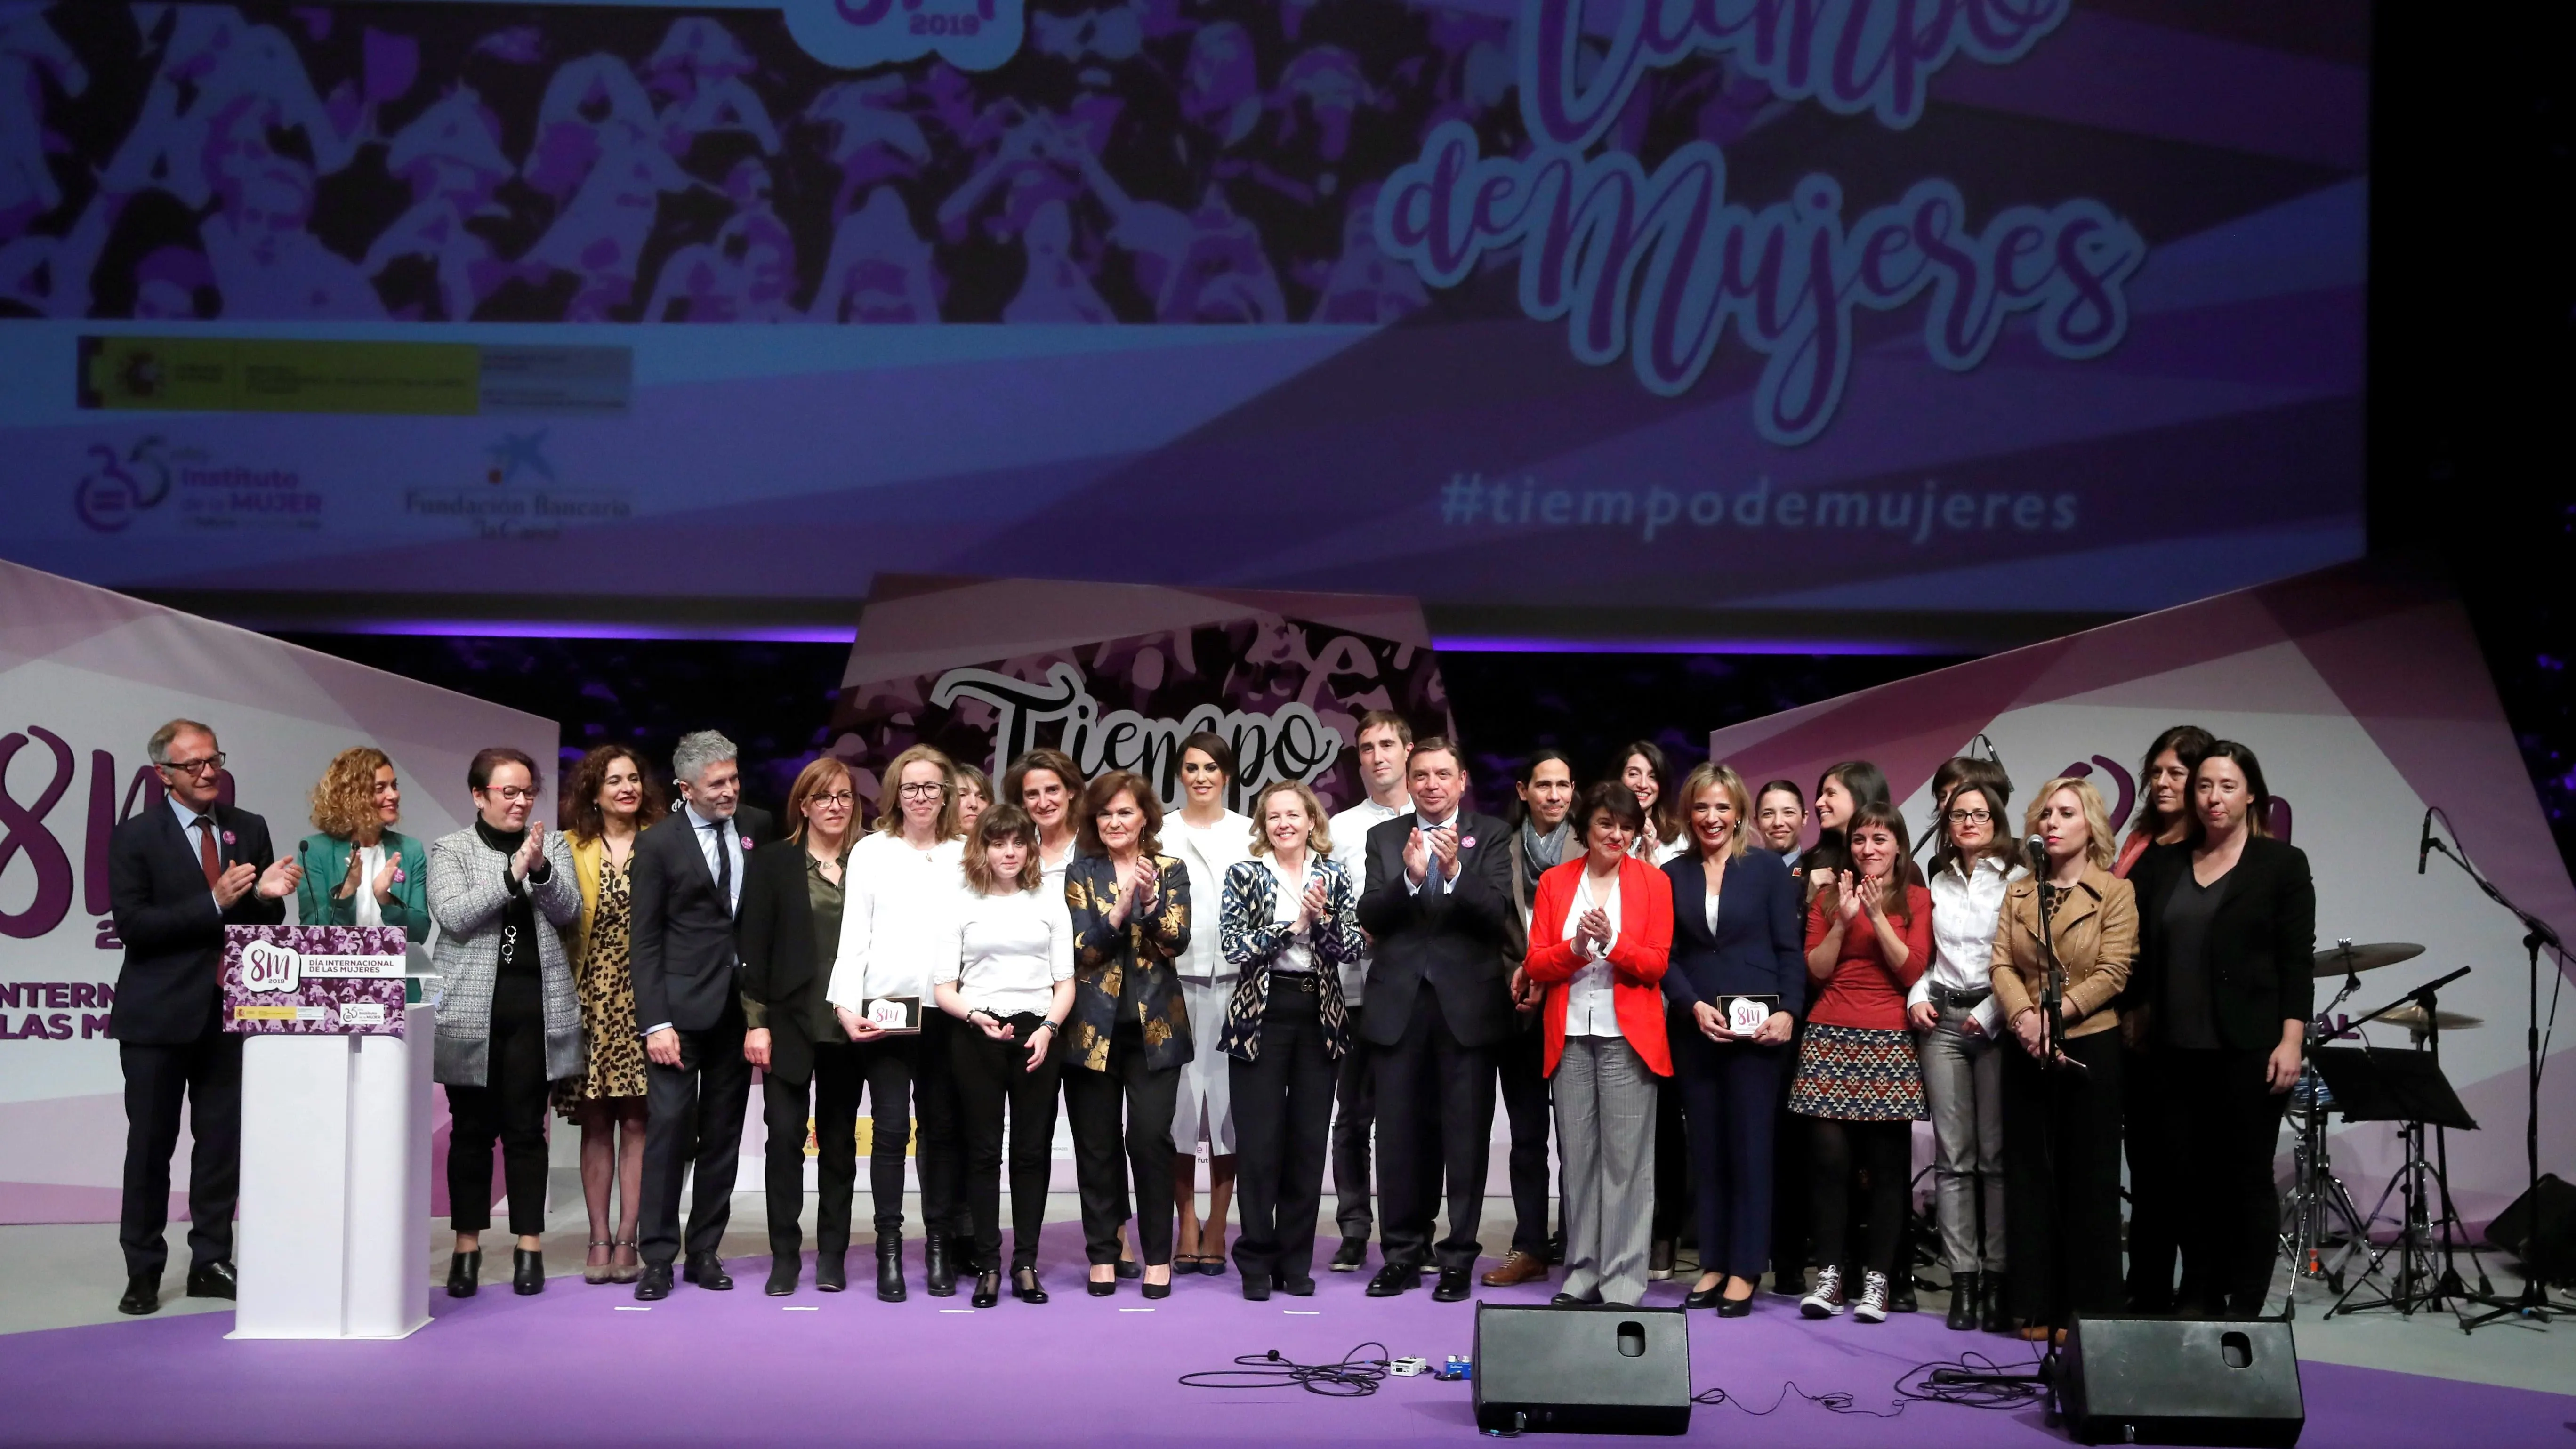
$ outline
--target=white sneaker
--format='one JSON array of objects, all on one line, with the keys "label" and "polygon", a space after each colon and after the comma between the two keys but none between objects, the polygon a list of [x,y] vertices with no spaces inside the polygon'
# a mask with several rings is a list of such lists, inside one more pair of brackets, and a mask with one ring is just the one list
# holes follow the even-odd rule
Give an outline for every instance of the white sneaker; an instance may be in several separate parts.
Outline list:
[{"label": "white sneaker", "polygon": [[1865,1323],[1880,1323],[1886,1320],[1891,1292],[1889,1280],[1884,1273],[1869,1270],[1865,1273],[1862,1292],[1852,1311],[1855,1321]]},{"label": "white sneaker", "polygon": [[1815,1287],[1800,1301],[1800,1311],[1807,1319],[1824,1319],[1839,1315],[1845,1304],[1839,1266],[1820,1267]]}]

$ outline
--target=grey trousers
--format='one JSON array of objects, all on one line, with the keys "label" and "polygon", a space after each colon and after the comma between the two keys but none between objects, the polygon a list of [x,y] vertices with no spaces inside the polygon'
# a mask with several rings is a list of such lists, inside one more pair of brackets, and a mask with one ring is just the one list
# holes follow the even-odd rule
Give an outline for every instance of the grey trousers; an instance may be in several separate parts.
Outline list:
[{"label": "grey trousers", "polygon": [[[1935,1138],[1936,1206],[1946,1265],[1954,1272],[2002,1271],[2005,1267],[2005,1191],[2003,1169],[2002,1044],[1993,1038],[1966,1036],[1961,1029],[1971,1009],[1944,1006],[1934,1029],[1917,1037],[1923,1080]],[[1981,1239],[1979,1197],[1983,1199]]]},{"label": "grey trousers", "polygon": [[1563,1194],[1561,1209],[1567,1274],[1562,1291],[1580,1300],[1635,1306],[1647,1287],[1654,1185],[1654,1156],[1658,1078],[1625,1039],[1568,1036],[1552,1085]]}]

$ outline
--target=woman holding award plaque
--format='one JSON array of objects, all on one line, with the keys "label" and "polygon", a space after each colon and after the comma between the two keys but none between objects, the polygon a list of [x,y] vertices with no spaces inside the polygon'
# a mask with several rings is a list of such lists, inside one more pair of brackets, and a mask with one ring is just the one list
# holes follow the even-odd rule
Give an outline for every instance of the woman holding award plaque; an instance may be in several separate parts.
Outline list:
[{"label": "woman holding award plaque", "polygon": [[925,1043],[923,1031],[932,970],[949,948],[945,934],[963,887],[954,790],[948,758],[935,748],[915,744],[898,754],[886,769],[874,828],[849,851],[840,936],[826,995],[856,1050],[855,1070],[865,1080],[872,1122],[871,1173],[878,1260],[877,1297],[900,1302],[907,1296],[901,1260],[904,1162],[916,1108],[923,1138],[915,1155],[923,1180],[926,1287],[933,1296],[953,1296],[956,1278],[945,1209],[954,1201],[958,1143],[954,1116],[935,1107],[953,1099],[926,1079],[950,1071],[943,1051]]},{"label": "woman holding award plaque", "polygon": [[1693,769],[1682,789],[1691,849],[1663,866],[1675,904],[1671,961],[1663,979],[1670,1047],[1687,1126],[1702,1273],[1685,1304],[1710,1307],[1721,1317],[1747,1317],[1771,1242],[1775,1132],[1785,1054],[1805,999],[1805,969],[1800,931],[1803,890],[1776,848],[1756,841],[1747,786],[1730,766],[1704,762]]}]

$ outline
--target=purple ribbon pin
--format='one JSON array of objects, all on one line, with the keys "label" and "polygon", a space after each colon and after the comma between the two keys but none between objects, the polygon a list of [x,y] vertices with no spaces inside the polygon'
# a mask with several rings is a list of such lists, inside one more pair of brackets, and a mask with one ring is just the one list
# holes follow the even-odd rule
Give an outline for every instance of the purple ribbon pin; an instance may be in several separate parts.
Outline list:
[{"label": "purple ribbon pin", "polygon": [[226,830],[222,832],[222,839],[227,845],[236,843],[236,837],[234,832],[230,830]]}]

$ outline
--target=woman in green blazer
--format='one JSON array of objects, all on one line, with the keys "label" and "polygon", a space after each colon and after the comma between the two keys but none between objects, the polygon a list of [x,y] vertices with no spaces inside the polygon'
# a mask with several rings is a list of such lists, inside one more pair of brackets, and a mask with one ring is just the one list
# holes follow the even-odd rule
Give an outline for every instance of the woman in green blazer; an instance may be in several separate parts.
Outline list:
[{"label": "woman in green blazer", "polygon": [[298,888],[298,922],[307,925],[380,925],[401,928],[413,944],[425,943],[432,925],[426,898],[425,852],[419,842],[392,829],[399,818],[400,788],[395,770],[384,751],[360,746],[336,755],[313,791],[311,817],[318,830],[297,845],[303,876]]}]

